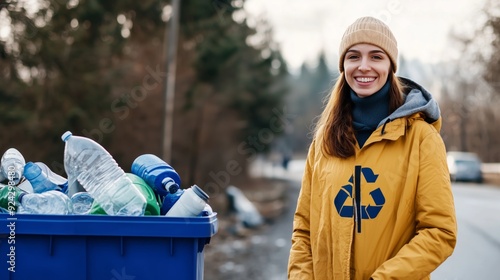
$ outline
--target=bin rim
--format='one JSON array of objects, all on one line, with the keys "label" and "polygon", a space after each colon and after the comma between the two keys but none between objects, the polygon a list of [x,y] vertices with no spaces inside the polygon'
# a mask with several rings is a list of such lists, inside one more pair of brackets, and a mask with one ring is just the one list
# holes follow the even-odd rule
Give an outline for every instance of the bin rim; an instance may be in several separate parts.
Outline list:
[{"label": "bin rim", "polygon": [[18,214],[12,215],[5,213],[0,213],[0,234],[25,234],[48,235],[74,235],[97,236],[139,236],[162,237],[180,237],[195,238],[210,237],[216,234],[218,230],[217,212],[209,216],[197,217],[176,217],[154,216],[120,216],[98,215],[53,215],[31,214]]}]

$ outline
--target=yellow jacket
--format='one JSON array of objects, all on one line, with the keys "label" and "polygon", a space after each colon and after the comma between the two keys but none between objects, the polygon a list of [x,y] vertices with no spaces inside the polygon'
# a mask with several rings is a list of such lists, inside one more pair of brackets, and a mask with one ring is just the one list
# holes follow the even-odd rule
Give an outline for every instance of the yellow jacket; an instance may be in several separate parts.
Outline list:
[{"label": "yellow jacket", "polygon": [[[441,123],[439,111],[429,114],[424,107],[423,111],[401,116],[378,127],[362,148],[356,150],[356,155],[346,159],[323,156],[318,141],[314,140],[310,147],[293,224],[292,246],[290,254],[288,271],[289,279],[312,280],[354,279],[359,280],[378,279],[429,279],[431,273],[452,253],[456,243],[457,230],[454,206],[444,144],[439,134]],[[422,92],[409,94],[423,94],[425,98],[430,99],[429,94],[419,87]]]}]

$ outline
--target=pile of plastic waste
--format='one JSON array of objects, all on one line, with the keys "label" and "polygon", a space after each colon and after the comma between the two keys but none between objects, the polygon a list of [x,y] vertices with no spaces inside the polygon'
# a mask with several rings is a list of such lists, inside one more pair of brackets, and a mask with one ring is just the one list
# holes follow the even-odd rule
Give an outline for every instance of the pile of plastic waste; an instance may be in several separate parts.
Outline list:
[{"label": "pile of plastic waste", "polygon": [[64,167],[67,178],[55,173],[43,162],[26,162],[24,156],[16,148],[9,148],[3,155],[0,161],[0,212],[12,214],[57,214],[62,215],[73,214],[77,215],[96,214],[130,216],[157,215],[176,217],[208,216],[214,213],[208,203],[208,195],[198,186],[194,185],[186,189],[181,189],[181,180],[174,168],[157,156],[152,154],[143,154],[136,158],[132,164],[130,172],[125,172],[101,145],[89,138],[73,135],[69,131],[64,133],[61,137],[65,144],[64,153]]}]

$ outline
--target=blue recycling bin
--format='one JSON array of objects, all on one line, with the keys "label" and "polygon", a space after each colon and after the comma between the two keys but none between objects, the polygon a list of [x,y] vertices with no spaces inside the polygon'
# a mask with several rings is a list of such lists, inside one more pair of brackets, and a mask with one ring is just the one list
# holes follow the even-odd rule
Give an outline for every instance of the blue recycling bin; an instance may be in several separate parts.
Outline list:
[{"label": "blue recycling bin", "polygon": [[131,217],[123,216],[89,215],[56,215],[0,214],[0,279],[22,280],[35,279],[68,280],[126,280],[177,279],[181,280],[203,279],[204,261],[204,247],[218,230],[217,213],[208,216],[184,218],[178,217],[150,216]]}]

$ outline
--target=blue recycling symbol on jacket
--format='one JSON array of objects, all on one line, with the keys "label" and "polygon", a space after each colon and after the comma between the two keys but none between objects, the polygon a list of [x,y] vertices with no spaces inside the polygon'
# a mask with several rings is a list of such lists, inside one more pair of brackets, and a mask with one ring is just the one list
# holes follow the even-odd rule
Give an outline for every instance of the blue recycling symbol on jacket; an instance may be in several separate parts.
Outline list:
[{"label": "blue recycling symbol on jacket", "polygon": [[[376,218],[385,203],[385,198],[380,188],[377,188],[371,191],[370,194],[374,204],[362,205],[361,191],[362,175],[368,185],[375,183],[378,177],[370,168],[358,166],[355,166],[355,172],[350,178],[347,185],[342,186],[334,200],[334,204],[337,211],[341,217],[350,218],[355,217],[355,221],[357,225],[357,231],[361,233],[361,223],[362,219],[372,219]],[[353,200],[353,205],[345,205],[348,198]],[[357,206],[355,210],[354,206]]]}]

